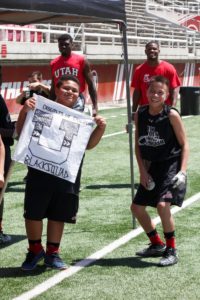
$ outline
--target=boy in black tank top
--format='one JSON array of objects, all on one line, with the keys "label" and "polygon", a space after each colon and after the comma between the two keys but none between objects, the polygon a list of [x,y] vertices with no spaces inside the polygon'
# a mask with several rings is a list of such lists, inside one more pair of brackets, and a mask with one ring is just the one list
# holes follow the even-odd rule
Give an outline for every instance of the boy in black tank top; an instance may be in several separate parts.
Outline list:
[{"label": "boy in black tank top", "polygon": [[[164,104],[169,92],[169,82],[164,76],[154,76],[150,82],[147,94],[149,105],[139,108],[135,116],[135,124],[136,128],[135,135],[135,149],[140,175],[140,184],[131,206],[132,213],[137,219],[150,239],[151,245],[147,248],[137,252],[136,255],[143,257],[153,257],[162,256],[158,266],[167,266],[172,265],[178,262],[176,246],[174,221],[170,209],[171,204],[181,206],[183,201],[186,190],[186,168],[188,159],[189,149],[183,124],[179,113],[174,109]],[[146,210],[147,206],[155,207],[161,219],[164,235],[166,242],[164,243],[157,232],[154,224]]]}]

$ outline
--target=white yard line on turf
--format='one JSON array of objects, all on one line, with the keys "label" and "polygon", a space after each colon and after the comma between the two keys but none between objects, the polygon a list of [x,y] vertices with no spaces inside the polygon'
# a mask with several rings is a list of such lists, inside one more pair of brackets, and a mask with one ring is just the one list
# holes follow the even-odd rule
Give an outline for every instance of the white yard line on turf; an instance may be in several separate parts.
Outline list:
[{"label": "white yard line on turf", "polygon": [[[125,130],[123,131],[122,131],[110,134],[105,135],[104,134],[102,138],[105,138],[118,135],[126,133],[128,134],[126,130]],[[134,133],[135,129],[135,128],[133,128],[132,130]]]},{"label": "white yard line on turf", "polygon": [[[105,138],[118,135],[122,134],[127,133],[125,129],[124,131],[122,131],[110,134],[105,135],[104,134],[102,138]],[[184,118],[184,119],[192,117],[191,115],[189,116],[185,116],[181,117]],[[136,128],[133,128],[133,132],[135,129]],[[114,117],[113,115],[112,117]]]},{"label": "white yard line on turf", "polygon": [[[69,277],[78,272],[85,267],[88,266],[121,246],[125,244],[135,237],[142,233],[143,229],[139,227],[131,231],[117,240],[109,244],[100,250],[94,253],[88,257],[75,264],[75,265],[68,268],[67,270],[61,271],[37,286],[31,290],[13,299],[14,300],[28,300],[33,298],[41,294],[59,283],[65,279]],[[200,199],[200,192],[185,201],[184,202],[182,207],[175,207],[171,209],[172,215],[180,211]],[[160,218],[156,217],[153,221],[157,224],[160,223]]]},{"label": "white yard line on turf", "polygon": [[124,131],[122,131],[110,134],[105,135],[104,134],[102,138],[105,138],[113,136],[122,134],[126,133],[125,129]]},{"label": "white yard line on turf", "polygon": [[190,115],[186,116],[182,116],[182,119],[184,119],[192,117],[194,115]]}]

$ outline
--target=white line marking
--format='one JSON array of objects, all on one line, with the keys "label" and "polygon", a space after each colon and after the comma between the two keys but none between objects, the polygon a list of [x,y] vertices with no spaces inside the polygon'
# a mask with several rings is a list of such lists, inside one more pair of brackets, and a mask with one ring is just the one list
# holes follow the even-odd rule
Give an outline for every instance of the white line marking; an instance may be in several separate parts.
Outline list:
[{"label": "white line marking", "polygon": [[189,116],[182,116],[182,119],[186,119],[192,117],[192,115],[187,115]]},{"label": "white line marking", "polygon": [[[104,134],[102,138],[105,138],[113,136],[122,134],[127,133],[128,134],[126,130],[122,131],[110,134],[105,135]],[[135,129],[135,128],[133,128],[132,130],[134,133]]]},{"label": "white line marking", "polygon": [[[12,300],[28,300],[33,298],[41,294],[59,283],[65,279],[69,277],[78,272],[85,267],[88,266],[114,250],[125,244],[135,237],[142,233],[143,229],[139,227],[131,231],[127,234],[109,244],[100,250],[94,253],[85,259],[84,259],[72,266],[67,269],[56,274],[42,283],[38,285],[30,291],[26,292],[19,296]],[[184,201],[182,207],[175,207],[171,209],[172,215],[180,211],[200,199],[200,193],[197,194]],[[161,222],[159,217],[152,219],[156,225]]]},{"label": "white line marking", "polygon": [[124,68],[124,64],[120,64],[120,66],[119,64],[120,68],[118,81],[118,85],[115,101],[116,101],[121,98],[123,85],[123,80]]},{"label": "white line marking", "polygon": [[105,135],[104,134],[102,138],[105,138],[113,136],[122,134],[126,133],[125,129],[124,131],[122,131],[110,134]]},{"label": "white line marking", "polygon": [[119,76],[120,64],[118,64],[117,67],[116,77],[115,82],[113,95],[113,99],[112,99],[114,103],[116,99],[117,90],[118,86]]},{"label": "white line marking", "polygon": [[[124,131],[122,131],[110,134],[105,135],[104,134],[102,138],[105,138],[118,135],[122,134],[127,133],[125,129]],[[191,115],[187,116],[183,116],[182,118],[184,118],[184,119],[192,117]],[[133,133],[135,130],[135,128],[133,128]],[[110,116],[113,117],[115,116]]]}]

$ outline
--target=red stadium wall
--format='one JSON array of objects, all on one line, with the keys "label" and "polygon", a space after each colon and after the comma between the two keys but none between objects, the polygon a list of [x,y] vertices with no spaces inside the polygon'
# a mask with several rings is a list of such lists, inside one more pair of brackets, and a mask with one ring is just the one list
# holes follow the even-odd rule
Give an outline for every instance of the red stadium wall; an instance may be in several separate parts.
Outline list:
[{"label": "red stadium wall", "polygon": [[200,17],[199,15],[197,16],[191,16],[191,18],[186,20],[187,21],[180,22],[180,24],[191,29],[196,31],[200,31]]},{"label": "red stadium wall", "polygon": [[[3,82],[1,88],[1,93],[5,100],[9,110],[12,115],[18,113],[21,107],[20,105],[16,104],[15,99],[20,92],[26,87],[28,83],[27,81],[28,75],[34,71],[39,70],[43,73],[44,82],[50,85],[51,79],[50,71],[49,66],[43,66],[38,65],[30,66],[2,66]],[[115,103],[121,100],[126,98],[126,94],[124,78],[124,69],[123,65],[119,64],[103,64],[99,65],[92,65],[91,67],[98,94],[98,100],[100,103],[107,102],[111,102]],[[181,80],[182,85],[187,86],[199,86],[200,82],[200,64],[196,63],[175,63],[174,65]],[[129,64],[130,82],[132,75],[134,69],[137,65]],[[89,97],[86,91],[86,102],[89,103],[90,102]]]}]

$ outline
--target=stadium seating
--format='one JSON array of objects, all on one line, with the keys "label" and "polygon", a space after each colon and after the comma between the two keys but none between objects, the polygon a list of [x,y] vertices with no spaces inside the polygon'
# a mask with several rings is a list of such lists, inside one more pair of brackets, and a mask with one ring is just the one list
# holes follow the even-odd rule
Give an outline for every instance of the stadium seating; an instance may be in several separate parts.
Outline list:
[{"label": "stadium seating", "polygon": [[[190,29],[196,29],[193,23],[188,30],[184,20],[189,15],[200,12],[200,1],[157,0],[126,0],[125,4],[127,19],[127,33],[128,47],[142,47],[150,40],[155,39],[159,41],[162,47],[167,48],[180,49],[184,49],[195,57],[197,49],[200,49],[200,33]],[[49,43],[53,44],[57,42],[57,37],[64,32],[68,32],[73,36],[75,44],[75,50],[84,52],[89,49],[88,45],[101,46],[117,46],[121,45],[121,35],[119,32],[119,25],[110,23],[97,23],[89,24],[37,24],[31,27],[25,26],[20,28],[13,25],[0,25],[0,41],[4,41],[8,42],[15,41],[19,43],[28,42],[44,44]],[[200,20],[195,20],[198,22],[200,29]]]},{"label": "stadium seating", "polygon": [[[147,0],[147,11],[154,14],[159,16],[160,13],[166,18],[172,22],[188,27],[188,22],[185,22],[186,20],[193,19],[200,14],[200,1],[186,1],[166,0]],[[196,30],[200,31],[198,27],[197,26]]]}]

